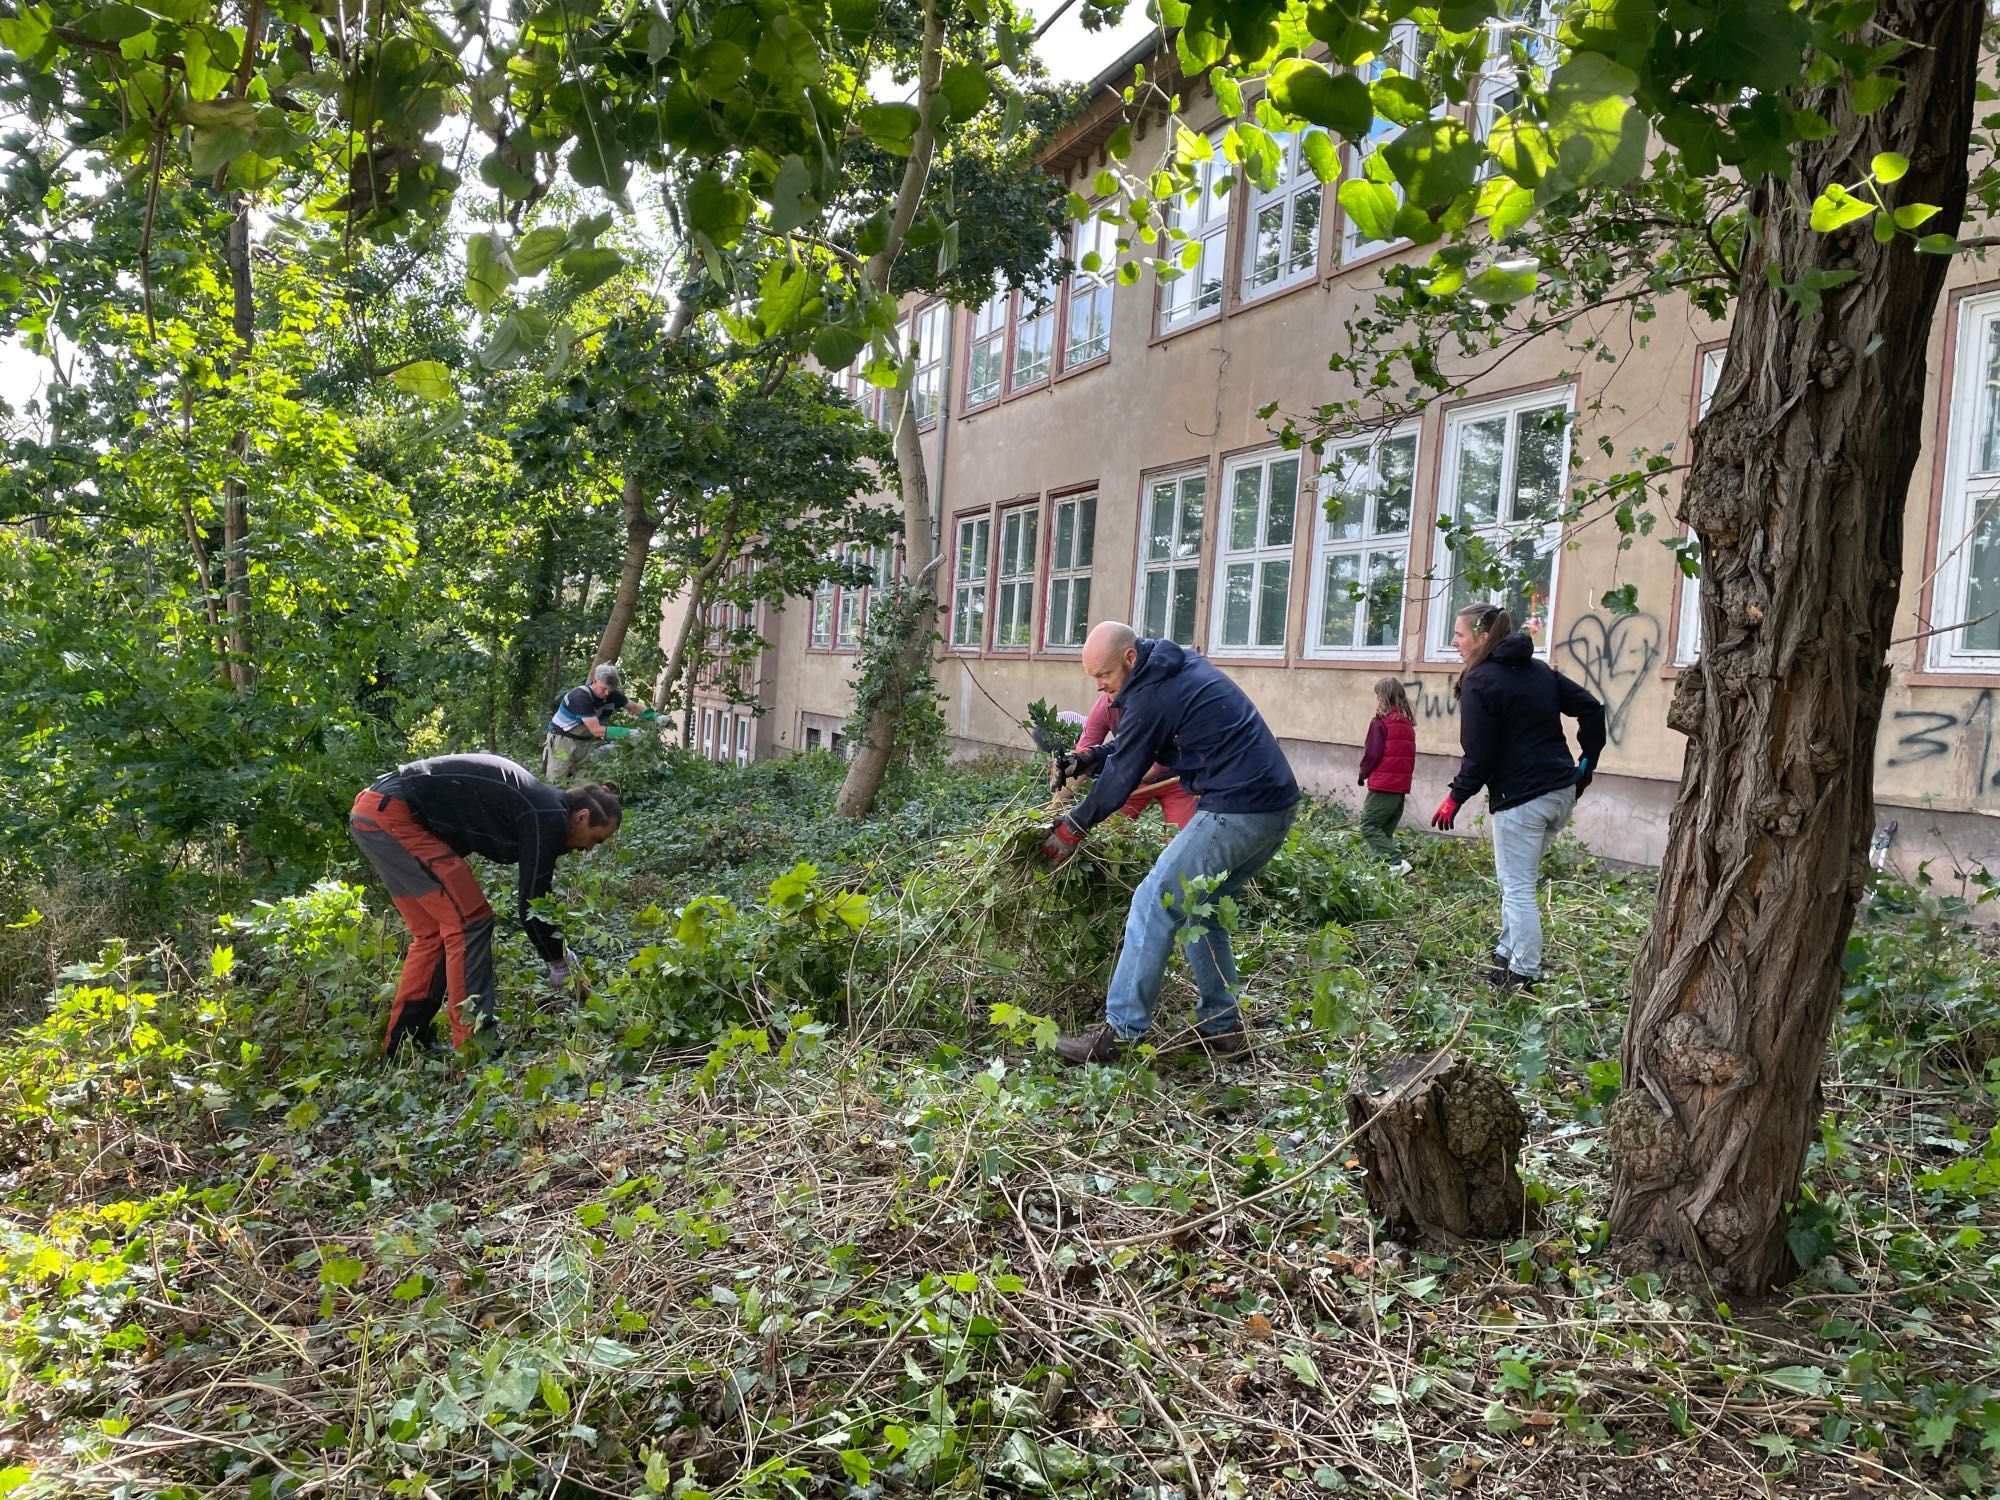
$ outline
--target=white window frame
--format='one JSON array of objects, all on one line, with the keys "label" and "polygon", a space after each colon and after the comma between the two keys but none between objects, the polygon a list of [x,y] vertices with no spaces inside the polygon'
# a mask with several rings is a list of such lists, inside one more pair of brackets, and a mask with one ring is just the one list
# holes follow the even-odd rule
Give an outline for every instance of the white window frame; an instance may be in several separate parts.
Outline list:
[{"label": "white window frame", "polygon": [[943,390],[944,370],[943,364],[950,305],[938,300],[920,310],[913,320],[914,366],[910,399],[914,408],[913,417],[921,428],[937,420]]},{"label": "white window frame", "polygon": [[[1200,620],[1198,610],[1201,573],[1200,559],[1202,536],[1211,514],[1205,467],[1146,476],[1139,519],[1139,554],[1133,616],[1141,633],[1179,641],[1184,646],[1194,646]],[[1154,632],[1146,610],[1151,578],[1163,575],[1167,578],[1160,630]],[[1177,599],[1183,580],[1190,591],[1188,640],[1180,641],[1172,634]],[[1153,519],[1163,489],[1172,489],[1170,526],[1164,534],[1154,530]],[[1196,487],[1195,501],[1199,514],[1194,536],[1185,535],[1190,485]],[[1163,556],[1151,556],[1156,540],[1164,546]]]},{"label": "white window frame", "polygon": [[[1240,456],[1225,464],[1216,513],[1217,540],[1211,589],[1210,652],[1212,656],[1283,659],[1287,648],[1295,579],[1299,501],[1304,478],[1302,451],[1274,448]],[[1228,577],[1231,567],[1251,567],[1251,639],[1233,643],[1227,639]],[[1235,497],[1239,477],[1254,469],[1258,474],[1258,505],[1251,546],[1236,546],[1233,540]],[[1258,639],[1267,570],[1281,564],[1286,573],[1285,604],[1279,635],[1275,642]],[[1272,479],[1274,472],[1287,466],[1291,469],[1290,523],[1283,541],[1271,541],[1272,522],[1285,503],[1273,504]]]},{"label": "white window frame", "polygon": [[[1007,347],[1011,293],[996,277],[996,288],[992,298],[971,312],[967,359],[967,372],[964,405],[967,412],[998,401],[1004,392],[1006,383]],[[989,351],[995,361],[990,386],[974,386],[974,380],[982,355]]]},{"label": "white window frame", "polygon": [[1972,649],[1962,644],[1966,628],[1975,624],[1991,628],[1995,622],[1969,615],[1975,535],[2000,517],[2000,451],[1976,452],[1982,424],[1997,434],[1989,449],[2000,450],[2000,375],[2000,293],[1964,297],[1959,303],[1941,498],[1928,627],[1939,631],[1929,640],[1928,667],[1941,672],[2000,673],[2000,650]]},{"label": "white window frame", "polygon": [[[1529,621],[1515,620],[1515,629],[1530,631],[1537,655],[1547,657],[1553,635],[1564,525],[1559,513],[1567,504],[1569,471],[1567,438],[1575,429],[1575,388],[1568,384],[1543,388],[1500,400],[1462,406],[1446,413],[1436,486],[1436,516],[1439,523],[1460,513],[1456,490],[1460,444],[1466,427],[1501,416],[1509,420],[1500,473],[1498,503],[1503,506],[1513,494],[1519,453],[1517,418],[1524,414],[1559,406],[1566,412],[1562,480],[1557,519],[1539,523],[1521,523],[1503,514],[1471,528],[1490,544],[1533,539],[1538,554],[1551,558],[1544,619],[1531,630]],[[1457,573],[1457,557],[1439,533],[1434,541],[1432,571],[1437,584],[1436,608],[1430,608],[1425,647],[1427,659],[1441,661],[1457,659],[1449,644],[1454,610],[1451,601],[1452,583]],[[1504,593],[1489,592],[1473,596],[1474,602],[1506,603]]]},{"label": "white window frame", "polygon": [[[1681,573],[1679,577],[1679,604],[1673,663],[1676,667],[1691,665],[1698,658],[1701,643],[1700,594],[1700,576]],[[1725,345],[1703,351],[1698,358],[1698,382],[1696,406],[1696,423],[1707,415],[1727,350]],[[1690,528],[1685,534],[1690,543],[1696,540]]]},{"label": "white window frame", "polygon": [[[1067,371],[1107,357],[1110,352],[1116,264],[1116,228],[1093,213],[1073,227],[1073,261],[1076,267],[1070,280],[1061,328],[1060,368]],[[1102,335],[1080,343],[1075,339],[1078,308],[1100,310]],[[1098,260],[1097,270],[1085,269],[1084,261],[1094,254]]]},{"label": "white window frame", "polygon": [[711,707],[703,710],[702,754],[705,759],[714,759],[714,740],[716,711]]},{"label": "white window frame", "polygon": [[[1194,164],[1195,185],[1176,194],[1171,224],[1186,233],[1187,240],[1170,239],[1176,262],[1189,243],[1201,246],[1196,266],[1185,268],[1171,281],[1155,277],[1159,295],[1155,329],[1161,335],[1220,315],[1226,289],[1229,229],[1234,190],[1216,193],[1217,184],[1233,182],[1236,167],[1224,157],[1220,134],[1209,137],[1211,156]],[[1213,301],[1202,297],[1203,272],[1213,264]]]},{"label": "white window frame", "polygon": [[[1381,52],[1354,70],[1363,82],[1372,84],[1390,70],[1411,78],[1419,76],[1421,34],[1414,22],[1402,21],[1392,27],[1390,39]],[[1348,146],[1348,175],[1365,178],[1367,159],[1400,136],[1405,128],[1378,116],[1372,120],[1365,144]],[[1352,219],[1342,214],[1339,262],[1343,265],[1382,254],[1408,243],[1406,239],[1372,240],[1362,238]],[[1388,184],[1400,204],[1404,197],[1402,187],[1392,181]],[[1434,117],[1446,111],[1442,104],[1434,112]]]},{"label": "white window frame", "polygon": [[822,579],[816,584],[813,599],[810,635],[810,644],[813,649],[832,650],[834,637],[834,609],[837,586],[832,579]]},{"label": "white window frame", "polygon": [[[838,587],[834,612],[834,628],[833,649],[840,651],[858,651],[865,614],[865,589],[843,581]],[[866,549],[859,544],[849,543],[843,549],[843,562],[850,567],[855,566]]]},{"label": "white window frame", "polygon": [[[1050,381],[1056,366],[1061,282],[1053,277],[1021,288],[1014,296],[1014,313],[1010,332],[1006,387],[1010,396]],[[1030,311],[1038,296],[1041,300],[1039,311]],[[1059,243],[1051,253],[1060,254]]]},{"label": "white window frame", "polygon": [[747,766],[750,760],[750,729],[752,721],[748,714],[736,718],[735,743],[735,762],[740,767]]},{"label": "white window frame", "polygon": [[[1402,654],[1409,601],[1409,557],[1421,480],[1421,422],[1408,422],[1391,429],[1326,446],[1313,489],[1317,504],[1311,565],[1308,578],[1307,621],[1302,654],[1311,660],[1399,660]],[[1371,602],[1367,594],[1375,558],[1394,554],[1398,558],[1399,586],[1394,642],[1379,646],[1323,642],[1327,577],[1335,557],[1358,557],[1358,585],[1364,592],[1355,602],[1354,635],[1365,635],[1370,619]],[[1377,498],[1371,493],[1364,500],[1361,536],[1336,539],[1327,512],[1327,498],[1350,474],[1359,478],[1374,470],[1384,446],[1407,443],[1410,448],[1410,494],[1401,531],[1380,529]],[[1357,474],[1356,465],[1368,466]]]},{"label": "white window frame", "polygon": [[[1045,611],[1045,648],[1054,651],[1078,651],[1089,628],[1097,503],[1097,493],[1093,490],[1065,495],[1052,500],[1049,527],[1048,605]],[[1066,514],[1070,519],[1069,545],[1065,562],[1062,523]],[[1075,600],[1080,586],[1084,602],[1078,619]],[[1062,599],[1062,619],[1058,619],[1058,598]]]},{"label": "white window frame", "polygon": [[1031,652],[1036,638],[1037,579],[1041,564],[1040,501],[1030,503],[1003,508],[998,513],[990,579],[991,597],[991,649],[995,652]]},{"label": "white window frame", "polygon": [[[1273,137],[1280,145],[1280,162],[1273,188],[1259,191],[1252,183],[1245,213],[1244,240],[1239,286],[1240,298],[1248,302],[1318,278],[1326,201],[1325,188],[1304,158],[1303,144],[1307,135],[1327,133],[1313,126],[1301,132],[1279,132]],[[1271,279],[1260,283],[1254,281],[1260,237],[1259,223],[1274,207],[1278,213],[1279,262]],[[1303,264],[1292,264],[1289,249],[1294,236],[1300,201],[1308,197],[1318,200],[1319,216],[1315,221],[1309,257]]]},{"label": "white window frame", "polygon": [[[953,598],[950,643],[954,651],[976,653],[983,649],[987,617],[987,601],[992,562],[992,512],[980,512],[959,517],[954,524],[953,569]],[[972,540],[974,557],[967,558],[968,533]]]},{"label": "white window frame", "polygon": [[[1560,8],[1555,0],[1524,0],[1513,8],[1519,14],[1498,17],[1488,22],[1487,53],[1494,69],[1481,77],[1475,90],[1470,124],[1473,138],[1484,145],[1498,116],[1519,107],[1521,81],[1512,57],[1510,35],[1518,30],[1533,33],[1525,45],[1531,66],[1539,70],[1544,78],[1557,61],[1557,44],[1553,34],[1560,22]],[[1490,156],[1479,165],[1478,174],[1482,181],[1499,169]]]}]

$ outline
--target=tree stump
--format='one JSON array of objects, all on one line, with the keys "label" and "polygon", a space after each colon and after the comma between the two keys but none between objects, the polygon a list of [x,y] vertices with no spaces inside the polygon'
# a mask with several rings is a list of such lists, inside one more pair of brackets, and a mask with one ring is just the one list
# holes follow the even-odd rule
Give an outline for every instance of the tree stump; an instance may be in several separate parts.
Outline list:
[{"label": "tree stump", "polygon": [[1433,1056],[1396,1058],[1369,1072],[1364,1088],[1349,1092],[1347,1107],[1367,1201],[1397,1232],[1416,1231],[1447,1245],[1476,1238],[1511,1238],[1538,1221],[1515,1167],[1526,1126],[1525,1115],[1500,1077],[1447,1051]]}]

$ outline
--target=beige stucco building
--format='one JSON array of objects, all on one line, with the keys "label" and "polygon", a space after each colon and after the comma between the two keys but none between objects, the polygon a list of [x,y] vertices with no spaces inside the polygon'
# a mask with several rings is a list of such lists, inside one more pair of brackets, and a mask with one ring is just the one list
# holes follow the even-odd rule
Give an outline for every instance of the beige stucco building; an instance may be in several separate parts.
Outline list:
[{"label": "beige stucco building", "polygon": [[[1665,724],[1675,673],[1698,652],[1693,589],[1667,544],[1679,530],[1671,515],[1625,550],[1608,516],[1562,526],[1565,488],[1645,449],[1682,457],[1728,330],[1677,303],[1648,323],[1604,312],[1590,359],[1549,337],[1497,363],[1454,371],[1468,391],[1354,447],[1286,451],[1275,438],[1281,418],[1351,394],[1326,363],[1404,248],[1364,243],[1314,176],[1296,167],[1274,192],[1234,189],[1183,223],[1202,248],[1199,268],[1169,285],[1078,271],[1041,312],[1015,294],[975,310],[911,303],[908,324],[921,351],[916,393],[941,535],[945,642],[936,669],[955,746],[1029,751],[1019,720],[1036,697],[1084,710],[1093,695],[1076,650],[1088,623],[1117,616],[1202,649],[1258,702],[1309,788],[1351,800],[1376,677],[1399,676],[1416,707],[1422,760],[1407,816],[1413,823],[1441,797],[1457,758],[1449,617],[1467,593],[1436,528],[1439,516],[1478,517],[1481,533],[1521,563],[1510,606],[1530,618],[1543,655],[1607,704],[1611,742],[1576,831],[1602,854],[1655,861],[1683,766],[1683,740]],[[1955,863],[2000,863],[2000,289],[1961,259],[1933,332],[1924,452],[1911,486],[1893,683],[1876,756],[1880,819],[1900,823],[1890,858],[1908,871],[1926,857],[1946,880]],[[772,644],[754,672],[755,715],[710,693],[697,706],[694,742],[716,756],[761,757],[838,744],[866,591],[827,589],[759,622]],[[1044,164],[1088,198],[1136,55],[1110,70],[1080,117],[1047,151]],[[1113,250],[1109,230],[1084,225],[1070,254]],[[1637,614],[1607,612],[1602,596],[1636,584]],[[1196,87],[1185,102],[1193,120],[1220,112]],[[1564,423],[1572,424],[1574,469],[1562,464]]]}]

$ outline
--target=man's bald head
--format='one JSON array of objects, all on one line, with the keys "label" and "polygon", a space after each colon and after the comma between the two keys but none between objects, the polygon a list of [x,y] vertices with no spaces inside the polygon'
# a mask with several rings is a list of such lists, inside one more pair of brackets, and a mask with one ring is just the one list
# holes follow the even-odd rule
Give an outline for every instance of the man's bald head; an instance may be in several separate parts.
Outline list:
[{"label": "man's bald head", "polygon": [[1101,692],[1116,695],[1136,666],[1138,635],[1127,623],[1104,620],[1092,628],[1082,648],[1082,664]]}]

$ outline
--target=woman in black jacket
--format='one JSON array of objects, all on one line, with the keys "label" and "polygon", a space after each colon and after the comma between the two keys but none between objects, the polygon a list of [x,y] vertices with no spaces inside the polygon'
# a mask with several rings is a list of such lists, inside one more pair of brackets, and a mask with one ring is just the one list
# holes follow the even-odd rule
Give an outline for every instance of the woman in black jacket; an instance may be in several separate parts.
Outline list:
[{"label": "woman in black jacket", "polygon": [[[1464,759],[1432,821],[1434,828],[1450,829],[1461,805],[1484,787],[1488,790],[1495,868],[1501,894],[1502,922],[1490,979],[1496,986],[1532,989],[1540,974],[1543,937],[1535,890],[1542,858],[1570,817],[1598,762],[1606,739],[1604,707],[1582,687],[1537,659],[1529,637],[1515,633],[1507,611],[1484,603],[1458,611],[1451,640],[1465,664],[1454,687]],[[1572,758],[1562,722],[1564,715],[1579,721],[1580,762]]]}]

